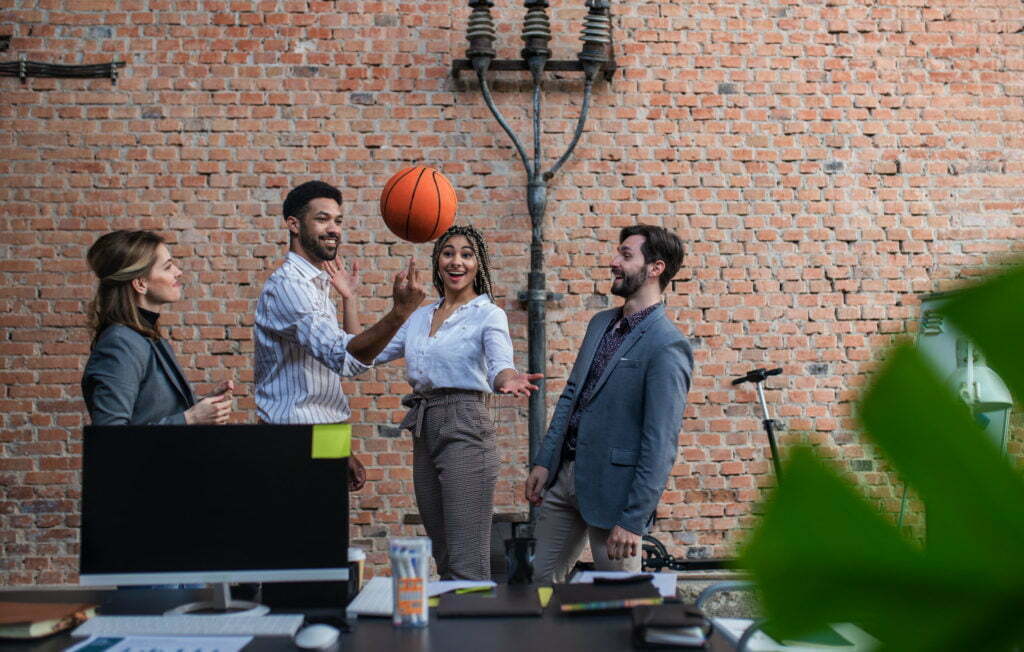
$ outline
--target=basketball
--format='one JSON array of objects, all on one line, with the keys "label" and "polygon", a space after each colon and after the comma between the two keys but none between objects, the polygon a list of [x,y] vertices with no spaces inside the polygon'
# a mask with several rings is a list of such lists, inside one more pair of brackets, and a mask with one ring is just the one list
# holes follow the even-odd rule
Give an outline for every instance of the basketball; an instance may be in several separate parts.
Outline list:
[{"label": "basketball", "polygon": [[435,169],[424,166],[413,166],[402,169],[390,178],[382,190],[380,201],[380,212],[387,226],[396,236],[409,242],[420,243],[434,240],[446,231],[454,222],[457,206],[457,198],[454,188],[445,176]]}]

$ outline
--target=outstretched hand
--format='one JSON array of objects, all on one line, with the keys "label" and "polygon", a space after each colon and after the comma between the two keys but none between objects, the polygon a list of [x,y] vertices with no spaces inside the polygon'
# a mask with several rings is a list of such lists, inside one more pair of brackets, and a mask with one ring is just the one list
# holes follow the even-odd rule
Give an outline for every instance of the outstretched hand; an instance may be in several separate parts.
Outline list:
[{"label": "outstretched hand", "polygon": [[534,373],[530,374],[519,372],[514,372],[505,378],[499,379],[499,383],[496,389],[499,393],[507,394],[511,394],[517,397],[529,397],[533,391],[537,391],[539,388],[531,382],[543,377],[543,373]]},{"label": "outstretched hand", "polygon": [[324,269],[329,276],[332,285],[342,298],[346,299],[350,299],[356,296],[360,284],[359,273],[359,266],[358,261],[353,261],[351,272],[346,269],[345,264],[337,259],[324,262]]}]

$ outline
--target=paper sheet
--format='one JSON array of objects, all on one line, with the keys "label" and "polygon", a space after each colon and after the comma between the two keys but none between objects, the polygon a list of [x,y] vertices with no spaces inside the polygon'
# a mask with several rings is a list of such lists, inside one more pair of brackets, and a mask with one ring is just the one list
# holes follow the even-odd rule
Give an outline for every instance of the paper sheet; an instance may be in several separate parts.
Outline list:
[{"label": "paper sheet", "polygon": [[174,637],[134,636],[92,636],[68,649],[64,652],[181,652],[186,649],[190,652],[238,652],[252,640],[252,636],[204,636]]},{"label": "paper sheet", "polygon": [[427,593],[429,597],[439,596],[441,594],[461,589],[474,588],[479,589],[496,587],[496,583],[492,581],[445,580],[429,581]]},{"label": "paper sheet", "polygon": [[667,598],[672,598],[676,596],[677,586],[677,574],[669,572],[647,573],[636,573],[625,571],[581,571],[572,577],[571,583],[593,583],[594,577],[620,578],[634,576],[640,574],[649,574],[653,576],[651,581],[658,590],[661,596]]},{"label": "paper sheet", "polygon": [[[831,624],[836,631],[852,643],[852,645],[836,646],[825,648],[821,646],[803,645],[782,645],[759,630],[747,643],[747,649],[753,652],[789,651],[796,652],[820,652],[824,649],[830,649],[845,652],[866,652],[879,648],[879,642],[870,635],[854,625],[847,623]],[[754,621],[750,619],[728,618],[712,618],[712,623],[727,639],[734,643],[738,640],[743,633]]]}]

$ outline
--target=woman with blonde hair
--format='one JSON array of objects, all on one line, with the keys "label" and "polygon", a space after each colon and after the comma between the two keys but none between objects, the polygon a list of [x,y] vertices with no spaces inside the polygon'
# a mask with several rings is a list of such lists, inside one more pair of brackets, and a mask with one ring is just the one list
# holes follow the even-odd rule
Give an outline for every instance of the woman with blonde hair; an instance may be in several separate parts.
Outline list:
[{"label": "woman with blonde hair", "polygon": [[88,324],[92,334],[91,352],[80,384],[93,425],[162,424],[225,424],[230,414],[233,386],[232,381],[223,381],[212,393],[197,402],[168,342],[162,337],[159,320],[162,309],[182,297],[181,271],[171,256],[163,238],[154,232],[118,230],[101,236],[90,248],[87,255],[88,264],[98,278],[98,286],[88,312]]}]

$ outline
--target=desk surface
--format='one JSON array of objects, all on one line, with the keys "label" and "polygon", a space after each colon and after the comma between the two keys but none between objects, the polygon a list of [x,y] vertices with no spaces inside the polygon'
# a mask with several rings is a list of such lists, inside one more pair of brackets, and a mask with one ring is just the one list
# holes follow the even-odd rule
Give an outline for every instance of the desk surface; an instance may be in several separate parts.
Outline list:
[{"label": "desk surface", "polygon": [[[628,614],[563,616],[549,611],[539,618],[436,618],[432,609],[429,627],[421,629],[394,628],[388,618],[360,618],[350,633],[343,633],[339,644],[325,652],[344,652],[348,650],[395,650],[403,652],[430,652],[490,650],[497,652],[538,652],[542,650],[632,650],[630,618]],[[207,593],[201,590],[79,590],[75,591],[1,590],[0,600],[47,601],[91,601],[100,604],[100,614],[153,614],[182,603],[205,598]],[[0,652],[59,652],[77,641],[68,632],[34,641],[0,640]],[[257,638],[244,649],[248,652],[265,652],[297,649],[289,639]],[[734,649],[719,634],[713,633],[709,649],[716,652]],[[325,615],[324,610],[318,610],[310,615]]]}]

